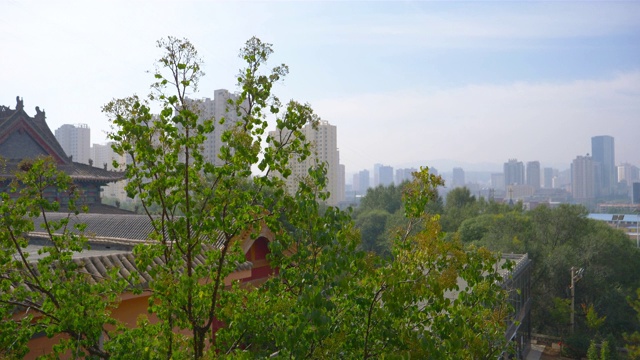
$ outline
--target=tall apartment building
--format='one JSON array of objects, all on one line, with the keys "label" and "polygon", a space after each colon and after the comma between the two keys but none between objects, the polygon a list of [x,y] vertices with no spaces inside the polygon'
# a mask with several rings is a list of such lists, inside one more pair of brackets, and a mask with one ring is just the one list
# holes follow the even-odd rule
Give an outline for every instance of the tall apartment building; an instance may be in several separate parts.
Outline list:
[{"label": "tall apartment building", "polygon": [[633,183],[640,180],[640,169],[636,166],[628,163],[624,163],[617,166],[617,178],[619,182],[623,182],[629,187],[631,187]]},{"label": "tall apartment building", "polygon": [[532,161],[527,163],[526,168],[526,184],[533,187],[535,191],[536,190],[540,189],[541,185],[541,181],[540,162],[538,161]]},{"label": "tall apartment building", "polygon": [[[239,95],[232,93],[225,89],[219,89],[214,91],[214,99],[206,98],[190,101],[199,111],[199,118],[202,122],[206,119],[214,119],[214,131],[209,135],[202,145],[203,157],[207,161],[220,166],[222,162],[219,158],[220,150],[223,144],[222,140],[222,134],[227,130],[232,128],[241,117],[237,115],[235,108],[228,101],[236,101]],[[226,119],[223,124],[219,123],[222,118]]]},{"label": "tall apartment building", "polygon": [[388,186],[394,183],[394,170],[392,166],[388,166],[382,165],[378,168],[378,186],[382,185],[383,186]]},{"label": "tall apartment building", "polygon": [[510,159],[503,165],[504,172],[505,190],[508,190],[508,187],[512,185],[521,185],[525,184],[525,171],[523,163],[514,159]]},{"label": "tall apartment building", "polygon": [[452,186],[453,188],[460,187],[464,187],[465,185],[465,173],[463,169],[458,167],[454,167],[452,171]]},{"label": "tall apartment building", "polygon": [[554,187],[553,180],[555,176],[555,172],[553,168],[546,167],[548,168],[544,168],[543,173],[544,180],[543,185],[544,188],[550,189]]},{"label": "tall apartment building", "polygon": [[374,188],[380,185],[379,174],[379,170],[382,165],[383,167],[383,165],[379,163],[375,163],[373,169],[373,186]]},{"label": "tall apartment building", "polygon": [[[124,166],[126,163],[125,157],[118,154],[113,151],[112,146],[113,142],[109,142],[105,145],[99,144],[93,144],[90,151],[92,161],[93,161],[93,167],[104,168],[107,170],[121,171],[124,170]],[[114,160],[115,161],[122,165],[116,169],[113,165]]]},{"label": "tall apartment building", "polygon": [[490,175],[491,187],[494,189],[498,189],[502,190],[505,189],[505,185],[504,174],[502,173],[493,173]]},{"label": "tall apartment building", "polygon": [[571,190],[574,200],[578,202],[586,202],[594,200],[596,195],[595,190],[595,177],[594,168],[595,170],[594,162],[591,157],[587,155],[588,156],[579,156],[575,159],[573,161],[571,165]]},{"label": "tall apartment building", "polygon": [[[124,167],[126,164],[126,160],[125,156],[121,156],[114,152],[112,148],[112,142],[105,145],[95,144],[91,147],[91,157],[94,167],[103,168],[107,170],[124,171]],[[121,181],[109,183],[101,188],[101,198],[117,198],[120,202],[131,201],[127,196],[125,189],[125,186],[128,180],[121,180]],[[117,169],[112,165],[115,160],[120,165]]]},{"label": "tall apartment building", "polygon": [[55,130],[55,137],[58,141],[67,155],[72,157],[73,162],[89,164],[90,154],[90,130],[87,124],[79,124],[73,125],[69,124],[65,124]]},{"label": "tall apartment building", "polygon": [[397,185],[401,184],[406,181],[410,181],[414,178],[412,174],[418,170],[414,168],[405,168],[403,169],[396,169],[395,174],[396,172],[395,179],[395,184]]},{"label": "tall apartment building", "polygon": [[605,135],[603,136],[596,136],[591,138],[592,148],[592,160],[596,163],[595,186],[596,196],[608,196],[613,194],[617,185],[617,168],[615,164],[615,160],[614,137]]},{"label": "tall apartment building", "polygon": [[[318,125],[316,130],[311,124],[305,125],[302,131],[306,138],[312,145],[312,155],[304,161],[300,162],[296,159],[291,159],[289,164],[292,173],[287,180],[287,185],[291,191],[295,191],[300,180],[307,177],[309,168],[316,165],[316,162],[322,162],[326,164],[327,172],[327,190],[330,194],[327,204],[333,206],[344,200],[344,170],[342,170],[339,161],[339,151],[337,145],[337,128],[326,121],[321,121]],[[285,136],[284,132],[272,131],[269,134],[277,139]]]},{"label": "tall apartment building", "polygon": [[369,171],[365,169],[366,170],[362,170],[356,174],[354,174],[354,180],[353,184],[354,186],[354,190],[357,194],[364,195],[370,187],[370,175]]},{"label": "tall apartment building", "polygon": [[339,169],[337,185],[337,194],[339,194],[339,201],[345,201],[346,199],[346,168],[344,164],[339,164]]}]

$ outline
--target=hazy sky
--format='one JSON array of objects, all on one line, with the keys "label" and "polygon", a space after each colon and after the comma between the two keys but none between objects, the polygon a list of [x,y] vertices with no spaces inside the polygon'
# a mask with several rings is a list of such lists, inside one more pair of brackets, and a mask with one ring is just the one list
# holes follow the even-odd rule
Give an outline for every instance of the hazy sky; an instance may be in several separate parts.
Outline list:
[{"label": "hazy sky", "polygon": [[235,76],[242,64],[237,55],[246,40],[254,35],[274,45],[273,66],[283,62],[290,66],[290,76],[275,89],[281,98],[309,102],[322,118],[337,126],[341,160],[350,173],[381,163],[396,166],[417,165],[440,159],[500,164],[512,158],[565,168],[578,155],[589,153],[591,135],[614,135],[617,161],[640,165],[640,2],[466,2],[258,1],[0,1],[0,103],[14,108],[16,95],[23,97],[26,111],[33,116],[35,106],[45,109],[51,131],[66,123],[89,123],[93,143],[104,143],[110,126],[100,107],[113,98],[146,94],[153,79],[148,72],[160,54],[154,42],[167,35],[190,38],[205,61],[205,76],[196,97],[212,97],[215,88],[235,89]]}]

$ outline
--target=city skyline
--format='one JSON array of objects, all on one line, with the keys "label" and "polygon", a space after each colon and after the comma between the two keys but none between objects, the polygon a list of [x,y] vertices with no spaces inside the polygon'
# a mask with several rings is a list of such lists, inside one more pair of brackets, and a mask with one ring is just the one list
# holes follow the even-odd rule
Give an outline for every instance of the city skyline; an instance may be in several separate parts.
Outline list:
[{"label": "city skyline", "polygon": [[[516,159],[510,159],[504,163],[502,173],[485,173],[482,181],[476,174],[471,181],[466,182],[464,169],[455,166],[450,174],[444,171],[443,175],[449,188],[468,187],[476,194],[483,197],[506,196],[510,199],[550,200],[552,195],[559,199],[568,199],[567,194],[571,193],[573,200],[582,203],[592,203],[595,199],[612,198],[620,199],[631,195],[632,184],[640,179],[640,171],[637,166],[626,163],[615,164],[615,139],[610,136],[595,136],[591,138],[593,155],[577,156],[572,162],[569,174],[554,176],[554,168],[546,168],[543,175],[538,161],[526,161],[526,170],[523,162]],[[329,205],[337,205],[346,200],[346,186],[350,185],[349,192],[350,196],[366,193],[371,179],[368,170],[362,170],[347,181],[344,165],[340,164],[337,142],[337,128],[326,121],[321,121],[317,130],[307,125],[303,130],[315,149],[313,158],[327,163],[328,190],[332,194],[328,201]],[[112,170],[109,165],[116,155],[108,145],[94,144],[89,148],[90,128],[85,124],[65,124],[55,131],[55,137],[67,154],[73,157],[74,161],[84,163],[108,170]],[[373,187],[399,184],[408,179],[415,168],[396,168],[376,162],[373,173]],[[216,113],[214,101],[222,104],[230,95],[227,90],[221,89],[216,91],[216,98],[197,102],[202,111]],[[116,198],[120,201],[127,201],[121,182],[106,187],[104,193]],[[312,162],[306,161],[292,168],[294,176],[288,178],[294,180],[305,174]],[[209,140],[215,145],[220,134],[212,133]],[[544,189],[555,189],[560,191],[538,193],[544,183]],[[280,133],[271,131],[269,136],[282,137]],[[294,190],[297,185],[287,183],[288,188]],[[75,160],[85,154],[85,161]],[[217,106],[224,113],[224,107]],[[436,168],[433,173],[439,174]],[[36,115],[42,117],[42,112]]]},{"label": "city skyline", "polygon": [[[108,146],[108,144],[89,143],[90,129],[86,124],[64,124],[59,128],[55,130],[56,135],[67,155],[74,156],[74,161],[84,163],[94,162],[94,166],[101,167],[102,162],[95,159],[94,152],[94,147],[103,148]],[[515,159],[510,159],[502,165],[502,171],[488,167],[474,170],[481,172],[490,172],[496,174],[500,173],[509,178],[518,177],[513,183],[531,185],[538,190],[544,182],[550,182],[551,174],[542,174],[540,161],[527,161],[526,173],[524,163]],[[591,153],[594,158],[603,165],[603,152],[607,152],[608,159],[606,167],[618,174],[618,167],[638,167],[634,164],[615,161],[615,142],[613,137],[605,135],[598,135],[591,138],[592,145]],[[397,178],[410,179],[410,172],[416,171],[416,168],[403,168],[397,165],[374,163],[372,169],[370,180],[374,187],[378,185],[379,181],[376,177],[380,168],[387,168],[389,174],[386,175],[385,185],[402,183]],[[209,98],[195,100],[197,105],[206,113],[205,117],[211,117],[217,110],[219,115],[226,111],[223,105],[229,96],[236,96],[223,89],[219,89],[215,91],[218,98],[214,99],[218,107],[214,106],[214,100]],[[219,150],[214,150],[224,129],[216,129],[204,143],[203,153],[209,162],[216,159]],[[444,167],[429,166],[437,173],[452,175],[453,187],[464,186],[466,182],[459,179],[464,179],[464,168],[455,166],[449,167]],[[344,174],[346,184],[356,184],[362,180],[353,181],[357,177],[361,178],[363,170],[369,173],[368,168]],[[86,149],[82,149],[74,143],[68,143],[70,138],[77,139],[80,135],[82,131]],[[565,168],[554,168],[546,167],[545,170],[554,171],[572,171],[575,159]],[[519,165],[521,174],[516,176],[511,173],[513,164]],[[337,129],[332,125],[334,142],[337,142]],[[606,141],[607,150],[601,149],[603,146],[602,141]],[[86,155],[77,157],[79,151]],[[67,148],[73,148],[72,152],[68,152]],[[272,131],[269,133],[273,136],[276,132]],[[396,171],[395,177],[390,175]],[[322,121],[328,125],[327,121]],[[64,135],[59,137],[59,133]]]},{"label": "city skyline", "polygon": [[[499,168],[508,158],[541,162],[541,166],[566,169],[576,156],[590,153],[590,138],[608,134],[616,139],[616,163],[640,164],[639,121],[640,97],[640,2],[529,2],[507,3],[389,2],[239,2],[131,2],[90,3],[65,1],[66,6],[40,1],[26,3],[11,1],[0,4],[5,20],[0,26],[4,49],[13,55],[0,58],[0,65],[4,69],[0,103],[13,107],[15,96],[23,97],[26,110],[33,115],[35,105],[46,111],[48,123],[53,130],[64,124],[86,123],[92,128],[92,143],[105,144],[109,124],[99,108],[114,97],[148,94],[154,60],[160,53],[154,46],[156,40],[167,35],[190,38],[204,60],[205,75],[194,98],[213,97],[215,88],[235,91],[235,75],[242,64],[236,53],[253,34],[274,45],[272,67],[284,62],[290,66],[290,75],[274,89],[282,100],[294,99],[310,103],[320,117],[337,126],[341,158],[348,175],[382,162],[396,167],[438,166],[438,160],[456,160],[455,167],[472,170],[467,164],[493,164]],[[112,18],[120,19],[114,28]]]}]

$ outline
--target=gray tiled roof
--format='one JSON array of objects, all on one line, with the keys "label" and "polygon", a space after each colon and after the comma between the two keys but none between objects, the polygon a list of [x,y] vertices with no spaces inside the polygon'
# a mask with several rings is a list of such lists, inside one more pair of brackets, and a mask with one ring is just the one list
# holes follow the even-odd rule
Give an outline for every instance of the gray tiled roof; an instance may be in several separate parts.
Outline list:
[{"label": "gray tiled roof", "polygon": [[[71,216],[69,222],[70,228],[77,224],[86,224],[84,232],[90,241],[99,242],[126,243],[133,245],[147,241],[154,229],[148,215],[126,214],[111,214],[79,213],[81,214]],[[43,216],[34,220],[35,231],[32,235],[41,237],[47,235],[42,232]],[[66,213],[51,212],[46,214],[48,221],[59,221],[70,215]],[[219,234],[215,244],[220,245],[222,240],[222,234]]]},{"label": "gray tiled roof", "polygon": [[[75,254],[72,260],[80,266],[79,271],[90,275],[91,282],[98,281],[106,276],[109,270],[115,267],[119,268],[119,277],[128,278],[129,274],[135,273],[139,275],[138,282],[144,286],[150,279],[146,270],[142,271],[137,268],[132,250],[134,245],[147,242],[149,235],[153,230],[150,219],[146,215],[96,214],[70,215],[69,225],[71,229],[75,223],[83,223],[87,225],[85,232],[93,249]],[[34,220],[35,231],[29,234],[34,245],[29,245],[31,257],[34,261],[38,259],[37,250],[45,244],[48,237],[41,226],[45,219],[41,217]],[[46,213],[47,221],[58,221],[68,217],[67,213]],[[250,270],[254,265],[249,261],[237,264],[236,271]],[[205,261],[205,257],[200,255],[195,258],[195,265],[202,265]],[[165,262],[160,258],[155,258],[155,264],[162,266]],[[220,237],[218,241],[213,247],[220,245]]]},{"label": "gray tiled roof", "polygon": [[[134,255],[131,251],[111,251],[104,255],[95,255],[94,252],[81,253],[74,255],[73,260],[79,267],[77,271],[83,274],[87,274],[87,282],[94,284],[108,277],[109,272],[116,267],[118,270],[118,276],[128,281],[131,286],[141,286],[146,289],[148,283],[151,279],[147,269],[143,270],[139,269],[136,263]],[[249,261],[237,264],[236,271],[252,270],[253,263]],[[205,258],[201,255],[195,257],[194,264],[196,266],[204,264]],[[160,258],[156,258],[155,263],[159,266],[164,266],[164,261]],[[34,256],[32,261],[36,261],[41,256]],[[129,277],[133,275],[133,280]],[[84,256],[90,254],[90,256]]]},{"label": "gray tiled roof", "polygon": [[[127,280],[131,274],[138,274],[137,279],[134,279],[132,285],[138,284],[145,286],[152,279],[147,271],[140,271],[136,265],[135,258],[131,252],[117,253],[102,256],[83,257],[75,258],[73,261],[80,266],[79,271],[90,275],[88,278],[90,283],[95,283],[107,277],[109,272],[115,267],[119,270],[118,275]],[[254,266],[250,261],[246,261],[237,265],[236,271],[249,270]],[[205,259],[201,254],[194,259],[194,266],[203,265]],[[162,266],[164,263],[160,258],[156,258],[156,264]]]},{"label": "gray tiled roof", "polygon": [[[125,214],[104,214],[82,213],[77,215],[71,215],[69,221],[70,228],[76,224],[86,224],[85,234],[91,241],[106,242],[125,242],[133,244],[140,243],[146,241],[153,230],[153,227],[150,220],[147,215]],[[64,213],[46,213],[47,221],[59,221],[70,215]],[[35,234],[31,234],[37,236],[42,232],[43,216],[34,220],[35,230]]]},{"label": "gray tiled roof", "polygon": [[[57,169],[70,176],[75,182],[86,182],[91,181],[103,183],[113,182],[121,180],[125,178],[125,173],[106,170],[88,165],[74,162],[67,164],[56,164]],[[0,176],[3,178],[14,178],[14,175],[18,168],[20,161],[7,161],[2,169],[0,169]]]}]

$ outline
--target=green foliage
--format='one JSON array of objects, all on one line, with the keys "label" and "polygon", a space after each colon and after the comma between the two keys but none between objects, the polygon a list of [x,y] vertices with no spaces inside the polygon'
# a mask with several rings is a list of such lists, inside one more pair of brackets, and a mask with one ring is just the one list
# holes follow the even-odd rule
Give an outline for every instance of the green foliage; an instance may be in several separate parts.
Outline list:
[{"label": "green foliage", "polygon": [[600,355],[595,341],[591,340],[589,347],[587,351],[587,360],[598,360],[600,359]]},{"label": "green foliage", "polygon": [[387,223],[391,215],[386,210],[369,210],[358,215],[355,220],[355,225],[359,228],[362,241],[361,246],[361,250],[373,252],[381,256],[388,255],[390,248],[390,242],[386,233]]},{"label": "green foliage", "polygon": [[459,226],[458,233],[463,242],[487,247],[495,251],[522,253],[526,252],[535,264],[532,276],[532,318],[535,331],[555,335],[567,335],[569,331],[569,313],[559,306],[558,299],[569,299],[570,269],[573,266],[586,268],[584,275],[576,287],[576,302],[578,310],[583,303],[586,310],[576,316],[576,327],[589,338],[599,333],[606,334],[612,333],[619,339],[623,332],[632,332],[639,328],[639,324],[628,316],[630,309],[625,299],[638,287],[639,277],[631,275],[640,272],[640,252],[625,234],[597,221],[586,219],[587,211],[584,207],[564,204],[556,208],[542,206],[524,213],[518,209],[496,214],[484,213],[466,220]]},{"label": "green foliage", "polygon": [[[628,355],[630,359],[640,359],[640,331],[634,331],[636,332],[624,334],[625,347],[628,351]],[[635,312],[636,316],[636,321],[640,324],[640,288],[637,288],[635,296],[633,298],[630,296],[626,299]]]},{"label": "green foliage", "polygon": [[[68,178],[43,161],[23,166],[30,169],[18,179],[25,186],[12,188],[17,197],[2,194],[3,227],[9,230],[1,233],[0,271],[1,355],[21,357],[27,350],[25,344],[36,331],[44,330],[50,336],[66,334],[55,348],[54,358],[69,350],[74,357],[159,359],[216,358],[379,358],[403,356],[415,358],[456,359],[495,358],[508,348],[504,327],[510,311],[495,253],[444,238],[437,216],[429,212],[430,203],[438,200],[436,188],[443,182],[423,168],[409,185],[389,191],[394,199],[403,199],[385,212],[372,208],[361,216],[363,228],[358,232],[349,213],[318,202],[327,198],[325,165],[321,163],[309,169],[292,194],[285,185],[292,161],[302,161],[312,153],[301,129],[319,120],[310,107],[293,101],[283,105],[271,92],[272,86],[289,72],[283,64],[265,73],[262,69],[272,52],[271,45],[252,37],[239,54],[247,64],[237,77],[241,92],[237,101],[228,104],[240,119],[225,129],[219,163],[207,163],[200,149],[208,133],[231,119],[200,119],[195,104],[185,97],[195,89],[202,75],[200,60],[191,42],[171,37],[157,43],[165,53],[157,62],[152,93],[147,100],[136,96],[113,100],[102,109],[110,116],[115,129],[109,135],[115,151],[132,159],[126,170],[128,196],[137,198],[154,228],[148,243],[135,246],[136,265],[151,277],[146,285],[150,295],[147,309],[158,321],[153,321],[143,313],[131,329],[109,317],[128,282],[114,275],[91,283],[70,256],[86,248],[86,238],[67,228],[68,220],[47,224],[51,245],[43,250],[44,260],[30,262],[24,255],[25,233],[33,230],[33,218],[60,207],[43,199],[42,193],[50,186],[73,194],[69,205],[73,210],[75,191]],[[224,281],[246,260],[241,240],[255,237],[263,230],[272,233],[268,259],[275,272],[260,288]],[[362,232],[384,220],[395,228],[387,228],[389,260],[359,249]],[[266,135],[267,117],[275,117],[278,136]],[[152,115],[151,107],[161,109]]]},{"label": "green foliage", "polygon": [[[35,333],[44,332],[49,338],[64,333],[66,337],[57,336],[54,350],[57,355],[69,352],[76,357],[87,356],[105,356],[100,344],[101,338],[108,337],[106,325],[116,325],[116,321],[110,317],[110,312],[118,303],[118,296],[128,283],[113,273],[107,278],[91,279],[91,275],[78,271],[79,265],[73,261],[72,255],[88,248],[88,244],[81,225],[72,227],[69,220],[79,212],[76,203],[80,193],[67,175],[56,169],[55,162],[48,157],[21,162],[8,191],[1,194],[0,212],[3,230],[0,234],[0,316],[0,356],[20,358],[28,352],[27,343]],[[47,216],[47,212],[60,210],[61,202],[50,202],[46,197],[46,193],[53,190],[61,194],[61,199],[72,212],[61,221],[51,221]],[[35,231],[46,234],[43,245],[38,251],[38,260],[30,260],[29,233]],[[44,220],[42,229],[35,229],[34,220],[39,217]]]},{"label": "green foliage", "polygon": [[588,350],[590,346],[590,337],[588,334],[578,331],[574,334],[568,335],[563,342],[562,355],[574,359],[582,359],[587,356]]},{"label": "green foliage", "polygon": [[601,348],[600,359],[603,360],[611,360],[612,356],[612,351],[609,342],[605,340],[605,341],[602,342]]},{"label": "green foliage", "polygon": [[593,330],[597,331],[604,323],[607,316],[599,317],[592,303],[589,306],[583,305],[583,309],[585,313],[585,320],[588,327]]},{"label": "green foliage", "polygon": [[[300,188],[295,197],[299,202],[295,212],[285,215],[295,229],[296,252],[288,258],[273,256],[280,269],[279,276],[271,279],[261,288],[246,295],[243,309],[225,309],[227,327],[220,330],[217,340],[231,354],[241,357],[247,352],[259,357],[328,358],[382,358],[400,355],[415,358],[441,358],[470,359],[495,357],[506,349],[504,321],[509,311],[506,300],[507,293],[499,286],[501,278],[495,267],[496,255],[482,249],[467,251],[460,242],[444,241],[436,216],[408,216],[408,227],[393,236],[392,250],[394,261],[380,261],[376,256],[355,250],[359,240],[348,215],[330,207],[321,215],[309,189]],[[407,214],[415,214],[411,207],[421,203],[434,193],[437,182],[425,175],[425,170],[405,192],[411,199],[405,210]],[[419,225],[422,230],[414,234],[406,229]],[[466,288],[458,287],[461,280],[466,281]],[[458,292],[458,296],[446,296],[451,292]]]},{"label": "green foliage", "polygon": [[475,196],[472,196],[468,188],[464,187],[456,188],[447,193],[445,202],[444,211],[442,218],[442,226],[444,231],[453,233],[458,229],[463,221],[478,215],[478,209]]},{"label": "green foliage", "polygon": [[609,360],[618,360],[622,358],[618,350],[619,347],[619,343],[617,339],[611,333],[606,336],[606,340],[608,344],[609,350]]},{"label": "green foliage", "polygon": [[[423,177],[418,181],[406,182],[398,186],[392,185],[386,187],[380,186],[374,189],[369,189],[357,210],[353,215],[356,227],[360,229],[362,240],[361,249],[373,252],[382,257],[388,258],[391,254],[392,240],[394,233],[409,226],[407,210],[413,214],[429,214],[434,215],[442,213],[442,200],[437,191],[437,187],[444,184],[442,178],[429,172],[427,167],[424,172],[416,172],[414,176]],[[419,224],[408,230],[414,235],[421,230]],[[419,188],[417,183],[432,184],[427,188]]]},{"label": "green foliage", "polygon": [[359,211],[364,212],[372,210],[383,210],[390,214],[394,213],[402,208],[402,185],[397,185],[392,184],[386,187],[381,185],[376,188],[369,188],[365,196],[361,200],[359,207]]},{"label": "green foliage", "polygon": [[[201,151],[201,145],[217,124],[223,124],[228,119],[199,119],[196,105],[185,97],[195,89],[202,75],[201,62],[193,45],[187,41],[170,37],[157,43],[166,53],[158,62],[155,74],[154,93],[148,101],[157,102],[161,109],[160,115],[151,115],[150,104],[135,97],[111,101],[103,110],[111,115],[116,131],[110,134],[116,152],[130,156],[133,161],[126,169],[128,181],[127,190],[130,197],[138,197],[155,228],[152,237],[154,244],[135,247],[138,266],[147,269],[153,280],[148,283],[152,294],[149,310],[159,318],[159,323],[146,325],[166,356],[178,356],[183,341],[175,329],[189,332],[192,336],[186,339],[192,349],[184,353],[199,358],[204,355],[207,345],[206,339],[213,329],[215,318],[223,318],[221,311],[224,305],[239,300],[238,294],[230,293],[223,280],[245,259],[238,239],[256,233],[264,224],[277,233],[281,227],[279,210],[291,204],[292,198],[285,193],[283,180],[269,175],[273,173],[286,174],[289,159],[294,154],[303,159],[310,154],[309,146],[300,132],[303,125],[317,120],[309,106],[290,101],[277,121],[278,128],[291,130],[294,136],[278,139],[265,136],[268,114],[277,115],[283,110],[280,101],[270,93],[273,84],[287,74],[287,66],[274,67],[268,74],[262,74],[262,68],[272,51],[271,46],[254,37],[248,41],[240,54],[247,64],[238,77],[241,93],[237,101],[229,104],[231,111],[239,116],[237,123],[228,125],[222,136],[224,143],[220,152],[221,166],[206,162]],[[264,175],[251,177],[254,165],[262,170]],[[263,188],[272,188],[274,196],[265,198]],[[159,215],[152,216],[152,207],[160,207]],[[162,259],[162,266],[157,265],[156,258]],[[198,263],[195,258],[205,258],[204,262]],[[288,248],[293,244],[285,243],[282,248]],[[262,150],[263,140],[269,146]],[[323,188],[321,182],[313,191]]]}]

